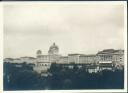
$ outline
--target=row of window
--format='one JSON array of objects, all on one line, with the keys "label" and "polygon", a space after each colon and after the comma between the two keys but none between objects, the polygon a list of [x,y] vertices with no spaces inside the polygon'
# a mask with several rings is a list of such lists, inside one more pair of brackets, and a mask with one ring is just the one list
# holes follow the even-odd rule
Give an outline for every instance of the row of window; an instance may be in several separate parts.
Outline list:
[{"label": "row of window", "polygon": [[37,64],[37,66],[50,66],[50,64]]}]

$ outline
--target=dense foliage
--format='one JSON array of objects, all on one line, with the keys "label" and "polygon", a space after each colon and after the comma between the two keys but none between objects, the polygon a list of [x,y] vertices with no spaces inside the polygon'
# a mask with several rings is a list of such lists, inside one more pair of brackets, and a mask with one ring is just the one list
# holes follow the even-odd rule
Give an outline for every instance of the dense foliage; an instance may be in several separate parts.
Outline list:
[{"label": "dense foliage", "polygon": [[123,70],[115,70],[114,72],[109,70],[103,70],[102,72],[94,73],[89,73],[84,67],[80,68],[79,68],[76,66],[73,67],[73,69],[71,69],[67,67],[62,67],[61,65],[53,64],[52,64],[50,69],[47,71],[51,74],[46,77],[44,77],[37,73],[33,71],[32,67],[24,63],[23,63],[21,67],[16,66],[16,64],[4,63],[4,90],[29,90],[52,89],[50,90],[57,89],[122,89],[124,84],[124,74]]}]

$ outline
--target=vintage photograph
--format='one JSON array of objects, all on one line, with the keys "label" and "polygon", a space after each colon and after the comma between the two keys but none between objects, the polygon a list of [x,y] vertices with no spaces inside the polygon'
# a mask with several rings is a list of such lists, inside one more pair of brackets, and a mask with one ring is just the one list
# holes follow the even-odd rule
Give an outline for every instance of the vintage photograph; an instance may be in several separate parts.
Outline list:
[{"label": "vintage photograph", "polygon": [[125,4],[121,3],[99,3],[85,2],[75,3],[71,2],[59,3],[61,2],[55,3],[44,2],[36,3],[23,3],[7,2],[3,4],[4,24],[4,29],[3,34],[4,38],[3,63],[3,91],[32,90],[87,90],[102,89],[106,90],[111,89],[124,89],[124,84],[125,82],[124,77],[125,75],[124,68],[127,63],[125,60],[125,41],[124,37],[125,33],[124,20],[124,14]]}]

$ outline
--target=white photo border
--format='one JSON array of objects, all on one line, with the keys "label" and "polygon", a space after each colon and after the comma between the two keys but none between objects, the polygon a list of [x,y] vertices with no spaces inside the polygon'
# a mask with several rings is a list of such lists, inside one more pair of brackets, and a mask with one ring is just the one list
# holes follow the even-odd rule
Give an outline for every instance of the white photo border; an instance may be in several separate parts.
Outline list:
[{"label": "white photo border", "polygon": [[[8,1],[4,2],[4,1],[0,3],[0,20],[3,20],[1,21],[0,22],[0,76],[1,74],[0,79],[1,84],[0,87],[0,92],[9,93],[27,93],[25,92],[30,93],[43,93],[41,92],[46,93],[69,93],[74,92],[79,93],[83,92],[86,93],[84,92],[93,93],[91,92],[97,93],[102,92],[106,93],[111,92],[127,92],[127,1],[60,1],[62,2],[58,1],[35,1],[37,2],[31,1],[24,2],[22,1],[14,1],[8,2],[10,1],[6,2]],[[120,5],[124,5],[124,31],[125,29],[124,34],[124,46],[125,54],[124,69],[124,89],[104,89],[88,90],[90,89],[86,90],[33,90],[27,91],[29,90],[21,91],[3,91],[3,47],[4,49],[3,42],[4,44],[3,40],[4,32],[3,26],[4,22],[3,17],[4,17],[3,12],[4,4],[20,4],[29,5],[38,4],[36,5],[45,4],[68,4],[66,3],[71,4],[91,4],[89,3],[94,4],[105,4]]]}]

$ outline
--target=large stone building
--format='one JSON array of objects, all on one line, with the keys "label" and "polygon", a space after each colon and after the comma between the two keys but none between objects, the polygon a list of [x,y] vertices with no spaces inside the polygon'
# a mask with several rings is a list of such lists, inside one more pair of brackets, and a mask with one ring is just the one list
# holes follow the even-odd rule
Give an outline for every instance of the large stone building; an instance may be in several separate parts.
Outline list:
[{"label": "large stone building", "polygon": [[91,55],[79,54],[68,54],[67,59],[68,60],[67,63],[71,64],[69,63],[82,64],[93,64],[97,62],[96,57],[96,55],[92,55],[91,53]]},{"label": "large stone building", "polygon": [[58,47],[54,42],[53,45],[51,45],[48,51],[48,54],[47,55],[43,55],[41,50],[38,50],[37,53],[37,62],[36,60],[34,70],[40,73],[42,72],[42,73],[47,71],[50,67],[52,63],[58,63],[60,59],[61,55],[59,55],[59,48]]},{"label": "large stone building", "polygon": [[79,58],[79,63],[84,64],[92,64],[97,63],[96,56],[97,55],[80,55]]},{"label": "large stone building", "polygon": [[68,60],[68,56],[61,56],[58,63],[61,64],[69,64]]},{"label": "large stone building", "polygon": [[46,70],[49,69],[51,64],[49,60],[50,60],[48,55],[42,55],[42,51],[40,50],[38,50],[36,54],[37,54],[36,63],[35,61],[35,66],[33,68],[36,72],[40,73],[44,73],[48,71]]},{"label": "large stone building", "polygon": [[116,67],[120,67],[118,68],[123,67],[124,63],[124,50],[118,50],[110,49],[106,49],[102,51],[100,51],[96,54],[98,59],[99,64],[103,64],[101,65],[106,64],[111,64]]},{"label": "large stone building", "polygon": [[75,64],[79,65],[77,66],[79,67],[84,66],[82,65],[86,66],[86,67],[90,72],[94,72],[99,70],[108,69],[112,69],[114,67],[119,68],[123,67],[124,63],[124,50],[105,49],[105,50],[100,51],[96,54],[87,55],[83,54],[68,54],[68,56],[61,56],[59,53],[59,48],[54,42],[53,45],[50,46],[48,52],[48,54],[43,54],[41,50],[37,50],[36,54],[36,58],[32,57],[23,57],[12,59],[14,58],[8,58],[4,59],[4,62],[17,63],[22,63],[26,62],[28,64],[32,64],[36,65],[32,68],[39,73],[46,73],[48,69],[50,69],[51,64],[54,63],[64,65],[64,66],[72,68],[74,63]]},{"label": "large stone building", "polygon": [[21,62],[25,63],[24,62],[28,64],[32,64],[36,62],[36,58],[32,57],[30,57],[24,56],[26,57],[22,57],[18,58],[22,61]]},{"label": "large stone building", "polygon": [[68,63],[75,63],[75,64],[79,63],[79,58],[80,54],[68,54]]}]

